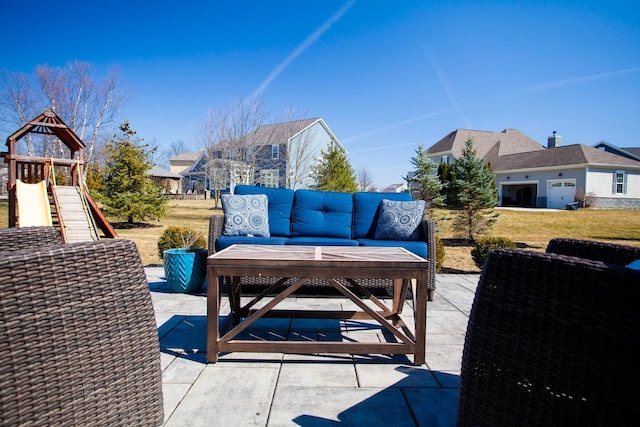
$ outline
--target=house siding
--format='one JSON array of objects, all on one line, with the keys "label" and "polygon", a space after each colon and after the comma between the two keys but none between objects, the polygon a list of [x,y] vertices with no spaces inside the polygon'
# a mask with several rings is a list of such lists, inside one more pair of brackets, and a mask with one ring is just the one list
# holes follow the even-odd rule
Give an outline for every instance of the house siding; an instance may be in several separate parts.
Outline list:
[{"label": "house siding", "polygon": [[[640,172],[621,169],[606,169],[593,169],[589,171],[588,178],[589,186],[586,193],[594,195],[594,198],[591,207],[599,209],[640,209]],[[625,194],[615,194],[614,189],[615,172],[619,170],[624,171],[626,179]]]},{"label": "house siding", "polygon": [[[288,182],[288,188],[305,189],[312,188],[316,183],[316,178],[311,174],[317,166],[318,159],[322,159],[322,151],[327,150],[333,140],[332,136],[320,122],[317,122],[290,140],[287,155],[289,156],[288,169],[285,176],[290,176],[295,173],[300,178],[298,183]],[[295,157],[301,150],[306,152],[302,156],[305,159],[295,159]],[[294,167],[302,170],[293,172]],[[337,145],[344,151],[342,144]],[[308,145],[305,148],[300,146]]]}]

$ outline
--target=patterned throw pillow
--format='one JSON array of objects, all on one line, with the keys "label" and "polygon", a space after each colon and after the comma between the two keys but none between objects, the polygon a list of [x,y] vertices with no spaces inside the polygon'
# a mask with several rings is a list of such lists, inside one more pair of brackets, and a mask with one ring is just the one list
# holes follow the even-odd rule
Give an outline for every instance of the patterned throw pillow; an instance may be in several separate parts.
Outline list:
[{"label": "patterned throw pillow", "polygon": [[396,201],[383,199],[380,206],[380,212],[374,238],[380,240],[410,240],[414,241],[420,239],[420,233],[419,226],[423,218],[426,206],[426,202],[422,200],[410,201]]},{"label": "patterned throw pillow", "polygon": [[270,237],[268,218],[268,201],[267,196],[262,194],[250,195],[238,195],[226,194],[222,196],[222,206],[225,218],[223,234],[230,236],[243,236]]}]

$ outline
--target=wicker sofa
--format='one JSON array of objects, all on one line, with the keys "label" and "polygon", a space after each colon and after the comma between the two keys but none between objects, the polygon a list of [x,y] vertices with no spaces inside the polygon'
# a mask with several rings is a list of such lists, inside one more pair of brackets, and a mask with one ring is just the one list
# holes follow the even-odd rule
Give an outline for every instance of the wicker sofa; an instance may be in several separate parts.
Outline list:
[{"label": "wicker sofa", "polygon": [[549,243],[548,253],[503,249],[491,251],[483,268],[470,315],[463,352],[457,426],[570,425],[630,425],[640,418],[640,371],[637,366],[640,355],[640,311],[637,306],[640,295],[640,271],[622,266],[640,258],[639,248],[606,243],[556,238]]},{"label": "wicker sofa", "polygon": [[[376,239],[376,232],[383,200],[402,202],[412,201],[410,193],[392,193],[362,192],[350,193],[296,190],[239,185],[235,189],[235,194],[242,195],[264,194],[268,198],[268,221],[270,232],[269,237],[261,237],[242,235],[225,235],[225,216],[216,215],[210,216],[208,247],[209,255],[234,244],[307,245],[368,246],[385,247],[400,246],[430,261],[427,272],[428,300],[432,301],[436,287],[435,278],[436,261],[435,256],[435,226],[432,220],[419,218],[415,238],[399,240],[393,239]],[[391,288],[392,284],[390,279],[362,281],[365,286]]]},{"label": "wicker sofa", "polygon": [[158,426],[164,421],[159,347],[156,323],[145,273],[135,244],[127,239],[63,244],[58,231],[51,227],[26,227],[0,230],[0,334],[0,425],[35,425]]}]

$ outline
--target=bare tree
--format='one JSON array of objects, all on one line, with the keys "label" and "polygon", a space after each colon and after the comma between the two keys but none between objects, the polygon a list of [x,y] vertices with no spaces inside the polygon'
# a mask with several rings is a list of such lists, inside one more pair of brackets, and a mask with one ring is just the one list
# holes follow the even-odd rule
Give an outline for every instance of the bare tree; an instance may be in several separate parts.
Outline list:
[{"label": "bare tree", "polygon": [[360,191],[370,191],[373,187],[373,183],[374,183],[372,174],[366,166],[362,166],[357,172],[357,184]]},{"label": "bare tree", "polygon": [[[115,116],[126,97],[125,91],[121,89],[119,69],[111,68],[101,81],[96,79],[93,64],[77,61],[67,64],[64,68],[43,65],[36,67],[33,79],[25,74],[5,72],[0,89],[0,119],[4,128],[19,128],[46,109],[51,108],[64,120],[85,143],[87,147],[84,156],[85,160],[90,163],[93,159],[96,146],[105,142],[110,136],[109,129],[105,129],[106,125],[114,121]],[[29,155],[49,156],[54,154],[56,149],[61,149],[59,142],[46,135],[36,144],[33,139],[27,141],[26,149]]]},{"label": "bare tree", "polygon": [[189,151],[191,149],[189,145],[184,141],[179,139],[170,143],[168,147],[158,152],[158,156],[155,160],[156,164],[161,165],[167,168],[171,167],[170,166],[170,160],[174,157]]},{"label": "bare tree", "polygon": [[267,146],[272,140],[269,130],[261,128],[267,117],[264,98],[256,97],[249,100],[235,99],[228,101],[223,109],[209,110],[200,130],[198,140],[205,149],[209,158],[208,176],[212,187],[217,194],[228,184],[232,186],[238,184],[253,184],[257,181],[256,168],[258,160],[265,156]]}]

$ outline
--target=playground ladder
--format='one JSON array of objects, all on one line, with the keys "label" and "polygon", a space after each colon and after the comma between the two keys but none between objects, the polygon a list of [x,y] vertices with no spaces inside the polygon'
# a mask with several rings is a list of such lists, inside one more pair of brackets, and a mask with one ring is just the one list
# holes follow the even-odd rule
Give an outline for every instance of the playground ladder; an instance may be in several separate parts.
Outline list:
[{"label": "playground ladder", "polygon": [[60,224],[64,240],[69,243],[82,241],[99,240],[97,228],[86,201],[81,192],[81,188],[73,186],[55,186],[54,184],[53,189],[54,200],[57,206],[58,220]]}]

